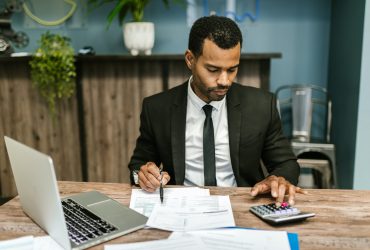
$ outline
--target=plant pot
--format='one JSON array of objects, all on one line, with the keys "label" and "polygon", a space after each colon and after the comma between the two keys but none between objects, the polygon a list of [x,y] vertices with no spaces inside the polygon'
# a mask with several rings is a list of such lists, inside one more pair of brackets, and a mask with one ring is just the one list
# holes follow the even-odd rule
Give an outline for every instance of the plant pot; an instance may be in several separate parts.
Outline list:
[{"label": "plant pot", "polygon": [[135,56],[142,52],[146,55],[151,55],[151,51],[154,45],[155,36],[154,23],[150,22],[133,22],[129,23],[126,23],[123,28],[123,37],[125,46],[129,50],[131,54]]}]

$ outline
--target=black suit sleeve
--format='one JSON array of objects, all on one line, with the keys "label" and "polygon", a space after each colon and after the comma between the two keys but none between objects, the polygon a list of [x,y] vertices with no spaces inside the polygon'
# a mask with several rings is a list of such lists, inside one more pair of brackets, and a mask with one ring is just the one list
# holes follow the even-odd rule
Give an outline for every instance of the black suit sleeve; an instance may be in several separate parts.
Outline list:
[{"label": "black suit sleeve", "polygon": [[[147,99],[143,99],[142,110],[140,117],[140,134],[136,142],[136,146],[128,166],[131,171],[140,169],[140,167],[149,161],[154,161],[159,167],[160,163],[158,153],[156,147],[155,138],[151,124],[150,118],[151,119],[149,112],[149,104]],[[132,176],[131,174],[131,181],[133,184]]]},{"label": "black suit sleeve", "polygon": [[262,155],[262,159],[270,175],[282,176],[296,186],[298,180],[300,169],[295,156],[293,153],[289,142],[283,134],[281,122],[278,111],[276,107],[276,98],[273,96],[271,99],[271,117],[270,121],[266,135]]}]

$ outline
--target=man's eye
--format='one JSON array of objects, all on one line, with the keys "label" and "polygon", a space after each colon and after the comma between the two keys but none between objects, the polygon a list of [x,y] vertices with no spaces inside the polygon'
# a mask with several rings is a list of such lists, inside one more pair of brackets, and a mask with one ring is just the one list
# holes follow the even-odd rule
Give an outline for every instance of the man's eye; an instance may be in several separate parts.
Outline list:
[{"label": "man's eye", "polygon": [[235,68],[231,68],[233,69],[229,69],[228,72],[234,72],[238,69]]},{"label": "man's eye", "polygon": [[207,70],[212,73],[218,72],[218,69],[210,69],[208,68]]}]

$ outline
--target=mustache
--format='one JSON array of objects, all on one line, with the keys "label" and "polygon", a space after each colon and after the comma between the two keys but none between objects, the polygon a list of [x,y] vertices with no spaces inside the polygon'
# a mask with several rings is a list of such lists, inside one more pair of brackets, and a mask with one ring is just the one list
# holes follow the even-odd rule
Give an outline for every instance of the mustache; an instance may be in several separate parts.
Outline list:
[{"label": "mustache", "polygon": [[222,85],[221,84],[216,87],[212,87],[208,88],[208,92],[219,90],[227,90],[229,89],[231,85],[226,85],[228,84]]}]

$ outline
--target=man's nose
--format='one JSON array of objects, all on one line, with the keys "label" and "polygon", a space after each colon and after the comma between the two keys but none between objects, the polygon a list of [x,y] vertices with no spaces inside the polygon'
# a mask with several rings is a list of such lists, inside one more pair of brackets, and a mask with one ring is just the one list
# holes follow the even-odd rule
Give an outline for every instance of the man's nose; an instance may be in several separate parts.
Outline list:
[{"label": "man's nose", "polygon": [[229,84],[228,73],[227,71],[222,71],[219,76],[218,79],[217,83],[220,85],[223,85],[224,86]]}]

